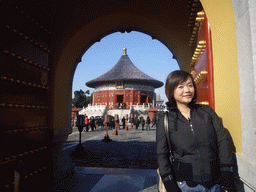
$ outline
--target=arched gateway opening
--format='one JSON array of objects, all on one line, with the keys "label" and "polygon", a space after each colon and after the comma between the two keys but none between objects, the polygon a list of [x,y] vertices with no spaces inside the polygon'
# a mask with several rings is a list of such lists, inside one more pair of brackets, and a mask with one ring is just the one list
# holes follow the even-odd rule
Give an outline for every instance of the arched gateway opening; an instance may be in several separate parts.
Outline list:
[{"label": "arched gateway opening", "polygon": [[[156,169],[155,131],[156,127],[151,124],[149,130],[145,125],[142,131],[141,123],[136,133],[135,127],[125,133],[122,118],[126,115],[135,114],[139,117],[143,117],[146,121],[147,116],[146,111],[153,105],[160,110],[160,106],[156,106],[156,101],[153,103],[153,95],[157,91],[153,89],[148,90],[148,86],[153,82],[158,86],[163,84],[160,82],[165,80],[170,71],[178,69],[177,63],[168,49],[157,40],[152,40],[150,36],[137,32],[125,33],[127,34],[115,33],[108,36],[98,43],[93,45],[84,56],[76,71],[73,84],[73,90],[78,90],[74,86],[80,78],[82,88],[86,90],[84,83],[88,82],[95,83],[92,79],[100,80],[97,76],[104,74],[104,84],[106,81],[106,77],[121,80],[121,84],[116,84],[119,82],[113,82],[113,86],[118,86],[117,91],[113,93],[114,87],[104,85],[100,88],[97,95],[96,89],[92,89],[94,92],[94,106],[90,106],[87,110],[81,110],[79,114],[85,114],[90,118],[91,116],[104,118],[104,112],[114,116],[115,114],[119,115],[119,123],[118,130],[121,136],[113,136],[113,128],[109,129],[109,136],[114,141],[110,144],[101,143],[105,133],[105,126],[99,125],[96,131],[89,128],[88,132],[82,132],[82,141],[87,155],[79,165],[83,165],[97,167],[133,168]],[[69,144],[74,141],[75,133],[72,133],[64,144],[63,150],[70,149]],[[141,77],[147,78],[146,85],[138,85],[137,79]],[[92,61],[91,57],[88,59],[85,57],[94,55],[96,61]],[[117,103],[126,103],[119,106],[118,109],[115,107]],[[106,106],[105,111],[96,106]],[[94,137],[93,141],[88,140],[91,134]],[[126,122],[129,129],[131,126],[130,121]],[[129,111],[132,104],[133,106],[133,111]],[[111,46],[111,51],[105,48]],[[161,93],[164,93],[164,87],[162,87]],[[126,44],[128,48],[121,48]],[[140,111],[138,112],[136,107],[139,107]],[[106,70],[98,68],[100,66]],[[86,77],[86,72],[90,73]],[[141,82],[145,83],[145,78]],[[106,67],[103,65],[111,65]],[[108,94],[108,90],[112,92]],[[78,130],[74,127],[73,130]],[[134,81],[131,77],[136,79]],[[112,59],[113,55],[115,59]],[[114,71],[115,75],[112,75]]]},{"label": "arched gateway opening", "polygon": [[[71,106],[61,104],[61,103],[71,101],[71,85],[76,66],[80,61],[81,56],[89,49],[92,44],[99,41],[103,37],[114,32],[122,31],[121,32],[139,31],[149,35],[154,39],[157,39],[165,45],[173,54],[181,69],[190,70],[189,64],[190,65],[194,50],[189,46],[193,30],[188,26],[190,16],[191,8],[188,7],[188,1],[181,1],[173,3],[165,3],[157,4],[162,13],[160,15],[156,13],[154,15],[154,3],[148,3],[148,7],[142,11],[140,5],[138,8],[123,12],[122,9],[126,10],[125,5],[120,5],[121,10],[111,14],[107,14],[99,13],[98,18],[90,22],[87,21],[85,25],[77,24],[75,25],[81,25],[75,29],[67,29],[69,28],[61,23],[64,22],[71,22],[69,17],[63,18],[59,18],[58,22],[58,26],[63,29],[62,39],[56,33],[56,40],[53,44],[53,52],[50,58],[50,63],[56,63],[54,67],[54,78],[60,81],[54,81],[53,87],[58,87],[58,90],[54,89],[55,92],[53,104],[53,117],[56,115],[62,119],[57,118],[53,118],[52,124],[53,123],[55,134],[63,133],[63,127],[68,127],[69,127]],[[198,1],[196,11],[203,10],[199,2]],[[65,45],[61,50],[57,48],[59,43]],[[168,19],[160,21],[162,17]],[[67,128],[65,132],[70,133],[68,128]],[[74,5],[68,4],[64,6],[72,6]],[[64,99],[64,95],[69,97]],[[85,17],[84,20],[89,19]],[[194,38],[193,42],[196,42]]]},{"label": "arched gateway opening", "polygon": [[[138,31],[150,35],[152,39],[156,39],[163,43],[173,54],[181,69],[189,71],[195,66],[197,59],[202,58],[194,73],[195,78],[201,76],[198,81],[206,83],[202,89],[207,86],[211,81],[213,71],[209,70],[208,78],[202,71],[208,70],[208,63],[210,68],[213,64],[208,62],[211,53],[211,45],[210,34],[206,35],[209,31],[206,18],[200,2],[190,3],[186,1],[176,1],[173,3],[163,2],[157,5],[161,13],[154,12],[154,3],[149,3],[147,9],[133,9],[126,12],[121,11],[125,6],[111,14],[98,13],[99,15],[97,18],[89,22],[86,17],[84,22],[73,24],[77,25],[75,29],[71,29],[63,23],[71,22],[71,18],[65,16],[60,18],[57,23],[62,30],[62,37],[59,37],[57,33],[52,35],[56,36],[56,41],[52,43],[53,51],[50,60],[51,64],[56,63],[54,67],[54,75],[55,81],[52,81],[53,92],[54,92],[52,103],[52,127],[54,127],[54,134],[60,138],[62,134],[64,138],[71,133],[70,121],[71,105],[71,95],[72,97],[71,88],[74,71],[82,56],[94,43],[99,41],[107,35],[119,31],[123,32]],[[207,100],[203,99],[200,101],[210,103],[213,107],[213,86],[210,93],[207,88],[206,94],[212,94]],[[61,50],[57,48],[61,44],[65,45]],[[67,158],[67,164],[71,165]],[[122,99],[120,96],[115,99]],[[204,25],[204,29],[199,27]],[[72,6],[70,3],[67,7]]]},{"label": "arched gateway opening", "polygon": [[[196,58],[209,58],[200,53],[204,47],[211,47],[202,42],[198,42],[199,29],[196,25],[202,21],[202,4],[211,25],[214,69],[209,69],[207,74],[213,73],[214,91],[208,92],[213,100],[209,100],[209,104],[215,104],[215,108],[219,115],[223,118],[224,124],[230,131],[235,143],[238,153],[242,153],[241,120],[237,52],[236,40],[240,38],[236,36],[236,30],[234,14],[240,15],[238,9],[234,10],[232,2],[236,5],[234,0],[202,0],[200,5],[199,0],[161,1],[157,2],[153,1],[131,1],[127,2],[99,1],[36,1],[31,1],[29,5],[17,0],[9,1],[1,0],[1,18],[4,18],[0,25],[3,30],[1,34],[1,60],[4,64],[1,73],[1,86],[3,86],[1,97],[5,100],[1,104],[1,123],[4,127],[1,131],[1,145],[5,151],[1,155],[1,169],[6,170],[6,177],[1,182],[1,190],[20,185],[26,191],[31,184],[46,178],[52,180],[53,176],[57,180],[65,173],[72,169],[71,161],[62,154],[62,143],[71,132],[71,91],[73,76],[77,65],[80,61],[81,56],[96,42],[106,35],[119,31],[123,32],[138,31],[145,33],[159,40],[171,51],[178,62],[181,69],[189,71],[194,62],[201,62]],[[206,73],[199,69],[193,72],[200,82],[205,81]],[[18,159],[16,168],[21,175],[21,180],[14,179],[14,169],[12,165]],[[34,166],[30,166],[32,162],[41,162]],[[13,146],[14,140],[18,143]],[[248,158],[252,157],[249,152]],[[247,140],[249,146],[251,141]],[[21,144],[26,141],[26,145]]]}]

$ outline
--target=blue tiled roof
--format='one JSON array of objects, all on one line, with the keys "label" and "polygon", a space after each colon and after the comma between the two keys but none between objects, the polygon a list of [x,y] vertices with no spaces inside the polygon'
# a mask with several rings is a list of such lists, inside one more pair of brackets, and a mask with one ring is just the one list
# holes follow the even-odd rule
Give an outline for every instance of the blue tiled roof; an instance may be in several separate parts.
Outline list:
[{"label": "blue tiled roof", "polygon": [[128,56],[129,55],[122,55],[117,64],[111,69],[107,72],[100,76],[92,80],[87,82],[86,85],[89,87],[95,88],[96,86],[101,85],[107,82],[111,82],[119,80],[126,81],[133,81],[137,83],[147,84],[152,86],[156,88],[163,86],[163,83],[147,75],[141,71],[133,64]]}]

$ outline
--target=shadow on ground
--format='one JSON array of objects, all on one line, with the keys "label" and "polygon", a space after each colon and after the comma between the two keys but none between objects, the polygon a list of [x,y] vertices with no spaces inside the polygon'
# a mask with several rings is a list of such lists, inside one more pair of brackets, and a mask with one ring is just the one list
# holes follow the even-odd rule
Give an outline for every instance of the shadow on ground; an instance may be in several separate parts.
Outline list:
[{"label": "shadow on ground", "polygon": [[76,166],[94,167],[117,168],[126,168],[153,169],[157,169],[156,152],[156,142],[130,141],[120,141],[104,142],[97,140],[93,140],[87,142],[83,144],[85,155],[80,155],[72,156],[70,152],[72,159]]}]

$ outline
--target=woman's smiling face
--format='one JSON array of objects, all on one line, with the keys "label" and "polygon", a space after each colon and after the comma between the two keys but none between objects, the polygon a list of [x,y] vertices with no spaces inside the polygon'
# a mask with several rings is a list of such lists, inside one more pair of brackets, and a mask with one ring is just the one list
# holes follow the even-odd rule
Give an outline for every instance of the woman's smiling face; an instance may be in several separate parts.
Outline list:
[{"label": "woman's smiling face", "polygon": [[195,89],[191,78],[189,76],[188,79],[184,82],[178,85],[174,90],[174,98],[177,104],[177,106],[180,105],[187,105],[191,102],[193,98],[195,93]]}]

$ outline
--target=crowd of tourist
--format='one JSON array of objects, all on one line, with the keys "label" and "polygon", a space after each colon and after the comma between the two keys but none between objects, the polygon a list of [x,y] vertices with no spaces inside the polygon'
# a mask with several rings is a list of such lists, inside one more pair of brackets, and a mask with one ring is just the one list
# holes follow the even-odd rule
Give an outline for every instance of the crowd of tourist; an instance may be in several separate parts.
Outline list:
[{"label": "crowd of tourist", "polygon": [[[110,121],[108,125],[108,128],[111,129],[118,127],[119,130],[122,127],[124,130],[127,123],[128,123],[137,130],[138,130],[141,125],[141,127],[142,130],[150,130],[150,128],[156,125],[156,118],[154,117],[152,118],[152,122],[148,115],[146,119],[143,117],[136,117],[132,119],[130,117],[127,121],[123,115],[122,119],[118,119],[117,124],[116,123],[113,116],[110,116]],[[84,131],[87,132],[90,130],[92,131],[96,131],[99,128],[104,128],[105,126],[104,117],[96,116],[97,117],[91,116],[90,118],[87,116],[85,116],[85,124]]]}]

